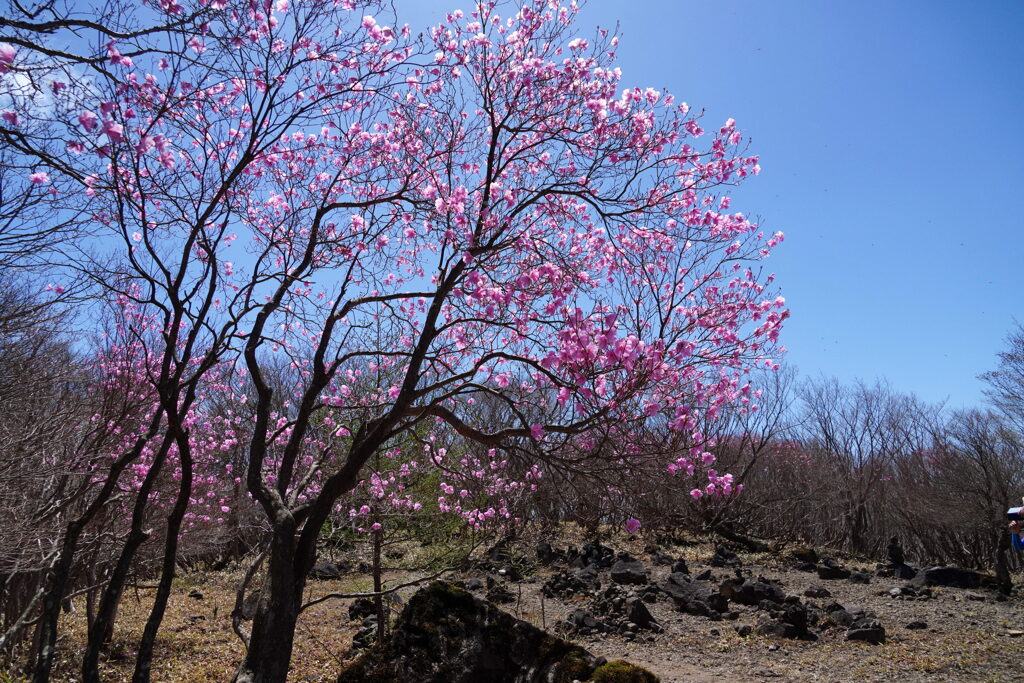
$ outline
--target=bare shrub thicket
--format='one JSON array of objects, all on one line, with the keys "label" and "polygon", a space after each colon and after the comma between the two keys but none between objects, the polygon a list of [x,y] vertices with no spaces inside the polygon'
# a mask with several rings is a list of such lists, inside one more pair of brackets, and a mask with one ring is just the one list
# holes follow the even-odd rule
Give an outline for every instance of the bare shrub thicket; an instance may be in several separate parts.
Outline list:
[{"label": "bare shrub thicket", "polygon": [[883,559],[890,540],[896,538],[912,560],[922,564],[947,563],[983,568],[997,566],[1000,557],[1014,569],[1022,567],[1015,555],[1005,556],[1009,541],[1004,514],[1007,506],[1018,505],[1024,488],[1024,441],[1014,422],[1001,412],[986,410],[948,412],[879,383],[845,386],[834,380],[805,381],[797,387],[792,375],[778,374],[760,378],[763,390],[758,411],[732,410],[708,444],[722,472],[731,472],[744,488],[740,493],[722,498],[688,496],[686,478],[653,471],[635,481],[646,490],[639,498],[647,525],[714,533],[752,547],[755,536],[785,543],[805,543]]},{"label": "bare shrub thicket", "polygon": [[[1016,554],[1010,553],[1004,512],[1024,496],[1024,439],[1021,432],[1020,388],[1015,379],[1024,373],[1024,332],[1019,330],[1010,337],[1010,350],[999,355],[999,369],[984,375],[995,410],[949,411],[895,390],[883,383],[845,385],[830,379],[797,381],[794,371],[768,372],[751,380],[759,389],[748,404],[729,407],[725,416],[706,428],[707,441],[696,445],[652,427],[647,433],[609,438],[604,446],[610,450],[629,448],[652,454],[649,468],[634,458],[628,477],[578,468],[554,469],[536,502],[535,519],[574,522],[592,530],[636,516],[648,528],[710,533],[754,549],[759,537],[782,543],[803,543],[884,559],[889,542],[895,537],[913,563],[949,563],[980,568],[1024,568]],[[663,467],[667,453],[687,451],[706,447],[715,457],[715,467],[732,475],[743,490],[724,497],[692,495],[693,481],[684,472],[668,473]]]},{"label": "bare shrub thicket", "polygon": [[[130,428],[137,407],[121,381],[105,375],[101,366],[81,360],[64,330],[68,315],[60,306],[40,301],[21,278],[8,275],[0,283],[0,505],[5,513],[0,538],[0,655],[7,658],[29,637],[48,573],[58,554],[60,531],[69,518],[79,514],[95,486],[95,471],[110,440],[121,430]],[[83,535],[82,552],[70,569],[65,608],[71,609],[73,596],[84,595],[90,620],[97,587],[109,565],[110,550],[120,529],[118,517],[100,513]]]}]

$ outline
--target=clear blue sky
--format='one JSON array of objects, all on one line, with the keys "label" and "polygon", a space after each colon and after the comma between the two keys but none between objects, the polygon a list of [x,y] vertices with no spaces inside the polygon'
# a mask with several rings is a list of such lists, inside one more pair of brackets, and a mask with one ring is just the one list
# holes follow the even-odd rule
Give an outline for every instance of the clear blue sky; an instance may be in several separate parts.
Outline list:
[{"label": "clear blue sky", "polygon": [[[783,230],[788,237],[770,261],[793,313],[782,339],[790,349],[787,360],[805,375],[830,375],[843,380],[885,378],[897,389],[954,407],[973,407],[984,400],[976,376],[991,367],[1013,322],[1024,320],[1024,1],[992,0],[969,3],[938,0],[864,0],[857,2],[806,0],[590,0],[581,14],[580,33],[587,36],[595,25],[621,27],[620,62],[624,85],[663,88],[707,113],[708,129],[732,116],[753,139],[752,151],[761,155],[762,174],[734,193],[734,208],[761,217],[767,230]],[[418,28],[450,9],[472,5],[458,0],[396,0],[400,20]]]}]

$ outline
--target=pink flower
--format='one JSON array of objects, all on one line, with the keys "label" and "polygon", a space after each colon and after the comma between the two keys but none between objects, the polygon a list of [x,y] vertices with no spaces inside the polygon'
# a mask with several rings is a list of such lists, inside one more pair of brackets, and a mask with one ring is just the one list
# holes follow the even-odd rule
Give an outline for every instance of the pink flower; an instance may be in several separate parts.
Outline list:
[{"label": "pink flower", "polygon": [[633,518],[626,520],[623,526],[626,532],[631,535],[635,535],[641,527],[641,522],[636,519]]},{"label": "pink flower", "polygon": [[117,143],[123,141],[123,129],[122,125],[108,119],[103,122],[102,132],[106,134],[111,143]]},{"label": "pink flower", "polygon": [[695,489],[690,490],[690,495],[695,499],[699,499],[704,495],[702,491],[699,489]]},{"label": "pink flower", "polygon": [[542,425],[538,424],[533,424],[530,428],[530,432],[533,439],[538,441],[542,441],[544,439],[545,431]]},{"label": "pink flower", "polygon": [[79,114],[78,119],[79,122],[87,132],[91,132],[96,128],[98,117],[93,112],[86,110]]},{"label": "pink flower", "polygon": [[120,65],[126,67],[132,67],[132,60],[128,57],[121,55],[121,54],[114,45],[114,41],[112,41],[107,44],[107,54],[111,65]]},{"label": "pink flower", "polygon": [[67,84],[62,81],[56,80],[51,83],[51,89],[54,95],[59,95],[61,91],[67,88]]},{"label": "pink flower", "polygon": [[0,43],[0,74],[5,73],[8,71],[16,56],[16,50],[12,45],[5,43]]},{"label": "pink flower", "polygon": [[6,123],[12,126],[17,126],[19,122],[19,117],[17,113],[12,111],[4,111],[0,116]]},{"label": "pink flower", "polygon": [[49,182],[49,178],[47,173],[43,172],[38,172],[30,175],[29,179],[33,184],[40,185],[45,184]]}]

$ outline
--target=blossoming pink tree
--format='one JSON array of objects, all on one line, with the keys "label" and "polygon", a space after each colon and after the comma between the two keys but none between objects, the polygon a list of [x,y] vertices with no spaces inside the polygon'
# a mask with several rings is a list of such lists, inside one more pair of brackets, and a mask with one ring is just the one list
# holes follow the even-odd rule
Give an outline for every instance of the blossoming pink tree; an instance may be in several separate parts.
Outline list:
[{"label": "blossoming pink tree", "polygon": [[[699,425],[748,392],[743,375],[756,363],[769,364],[786,309],[757,265],[780,240],[732,209],[723,189],[760,170],[732,119],[708,133],[686,104],[653,89],[623,88],[614,62],[618,39],[607,31],[578,35],[574,7],[541,0],[452,12],[417,43],[362,2],[158,2],[138,11],[161,20],[161,30],[140,35],[102,30],[104,53],[86,62],[103,77],[72,87],[49,86],[59,101],[45,126],[30,105],[21,106],[4,134],[32,136],[40,143],[22,150],[36,161],[25,187],[50,188],[54,203],[85,205],[79,224],[106,235],[104,242],[81,242],[78,257],[105,290],[132,301],[156,333],[139,336],[159,371],[149,373],[159,399],[150,428],[115,461],[114,480],[157,438],[174,448],[181,475],[168,527],[160,592],[140,648],[136,680],[145,680],[193,488],[197,398],[205,391],[233,392],[251,405],[244,482],[270,528],[266,577],[238,681],[285,681],[305,582],[324,522],[362,479],[369,459],[414,435],[437,432],[475,444],[476,460],[447,462],[431,443],[418,464],[448,467],[464,479],[501,462],[484,492],[499,498],[536,485],[546,463],[572,464],[602,458],[627,477],[633,451],[608,454],[606,434],[624,435],[655,419],[686,438],[693,447],[663,466],[703,472],[707,460]],[[437,502],[477,524],[509,512],[502,503],[481,505],[450,477]],[[47,676],[56,629],[56,589],[47,605],[47,648],[35,675]],[[29,48],[24,40],[0,50],[3,68],[18,71]],[[121,257],[99,268],[87,249],[115,243]],[[270,379],[281,360],[291,370],[285,384]],[[703,489],[713,493],[727,483],[716,473]],[[90,649],[84,677],[97,676]]]},{"label": "blossoming pink tree", "polygon": [[[768,282],[743,263],[763,258],[781,237],[766,235],[711,190],[757,172],[757,159],[743,154],[742,140],[731,120],[712,136],[705,153],[692,146],[704,132],[686,105],[653,90],[620,89],[612,61],[616,38],[600,31],[589,41],[574,35],[573,10],[537,1],[503,16],[491,5],[451,16],[430,31],[432,61],[410,68],[404,84],[394,88],[380,117],[350,126],[338,141],[343,151],[359,148],[355,170],[333,177],[334,155],[269,171],[299,175],[295,194],[278,196],[259,215],[267,223],[299,215],[301,206],[320,207],[287,238],[284,256],[295,261],[247,335],[245,360],[259,404],[246,482],[273,526],[267,582],[239,680],[283,680],[305,574],[314,560],[317,537],[337,498],[355,486],[369,457],[423,422],[439,424],[463,438],[498,450],[530,452],[537,461],[595,449],[592,433],[609,420],[627,425],[663,415],[677,431],[695,432],[698,415],[711,415],[744,393],[743,372],[768,352],[786,315],[782,301],[766,293]],[[292,419],[270,421],[271,393],[261,378],[261,352],[269,347],[292,355],[304,374],[295,392]],[[322,408],[349,438],[344,447],[301,460],[310,417]],[[468,419],[473,404],[485,396],[506,406],[504,424],[480,424]],[[373,391],[351,391],[357,371],[377,376]],[[703,453],[697,449],[672,465],[703,467]],[[315,469],[319,483],[314,494],[301,489]],[[362,27],[372,31],[378,24],[367,16]]]}]

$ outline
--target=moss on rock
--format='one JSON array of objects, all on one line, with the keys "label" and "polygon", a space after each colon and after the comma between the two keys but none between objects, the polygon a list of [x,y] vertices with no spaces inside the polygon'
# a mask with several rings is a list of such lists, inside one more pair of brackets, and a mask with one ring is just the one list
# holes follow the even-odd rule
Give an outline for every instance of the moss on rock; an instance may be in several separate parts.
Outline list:
[{"label": "moss on rock", "polygon": [[658,683],[659,678],[649,671],[643,668],[622,660],[615,660],[599,667],[592,673],[592,683]]}]

